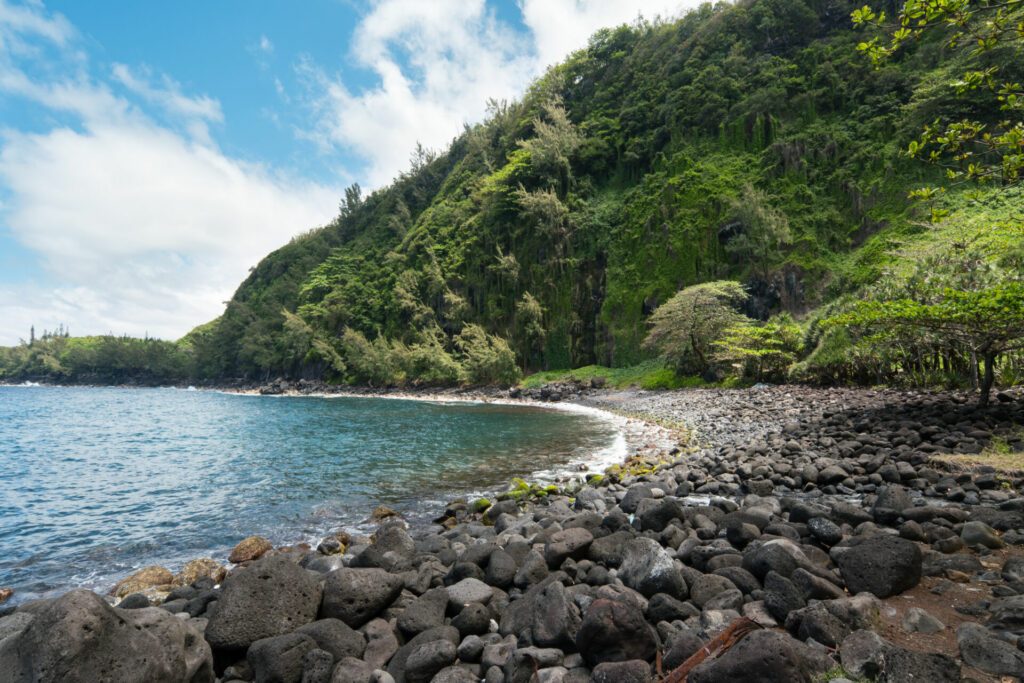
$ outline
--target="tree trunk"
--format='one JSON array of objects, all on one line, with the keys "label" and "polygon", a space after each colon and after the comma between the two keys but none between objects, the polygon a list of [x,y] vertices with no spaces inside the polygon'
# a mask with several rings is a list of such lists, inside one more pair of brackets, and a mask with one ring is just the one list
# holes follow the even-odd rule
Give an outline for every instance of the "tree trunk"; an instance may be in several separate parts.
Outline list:
[{"label": "tree trunk", "polygon": [[984,406],[988,405],[991,389],[994,383],[994,366],[996,354],[991,351],[984,352],[984,372],[980,389],[979,405]]}]

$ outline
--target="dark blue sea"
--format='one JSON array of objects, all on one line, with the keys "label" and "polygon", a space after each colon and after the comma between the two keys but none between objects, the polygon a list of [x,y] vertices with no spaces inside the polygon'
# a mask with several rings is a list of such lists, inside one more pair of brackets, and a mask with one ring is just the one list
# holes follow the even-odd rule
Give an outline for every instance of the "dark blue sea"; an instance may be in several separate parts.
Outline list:
[{"label": "dark blue sea", "polygon": [[176,389],[25,387],[0,386],[0,587],[14,587],[18,601],[80,586],[104,590],[134,568],[158,563],[175,570],[191,558],[210,556],[222,561],[236,542],[251,534],[262,534],[278,544],[317,539],[334,528],[359,529],[374,507],[382,503],[405,513],[412,523],[425,523],[453,498],[504,489],[514,475],[544,479],[576,469],[579,464],[621,459],[625,447],[616,423],[601,414],[482,403],[448,403],[375,398],[271,397]]}]

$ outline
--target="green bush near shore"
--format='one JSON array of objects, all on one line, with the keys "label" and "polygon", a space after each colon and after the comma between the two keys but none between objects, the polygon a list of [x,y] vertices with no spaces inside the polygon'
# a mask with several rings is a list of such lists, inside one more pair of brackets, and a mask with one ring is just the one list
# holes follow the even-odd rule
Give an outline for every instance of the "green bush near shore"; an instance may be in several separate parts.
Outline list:
[{"label": "green bush near shore", "polygon": [[584,382],[596,379],[603,379],[608,388],[676,389],[709,386],[702,378],[694,376],[678,376],[674,369],[659,361],[648,361],[627,367],[615,368],[591,365],[575,369],[553,370],[535,373],[524,378],[519,386],[525,389],[536,388],[552,382],[579,381]]}]

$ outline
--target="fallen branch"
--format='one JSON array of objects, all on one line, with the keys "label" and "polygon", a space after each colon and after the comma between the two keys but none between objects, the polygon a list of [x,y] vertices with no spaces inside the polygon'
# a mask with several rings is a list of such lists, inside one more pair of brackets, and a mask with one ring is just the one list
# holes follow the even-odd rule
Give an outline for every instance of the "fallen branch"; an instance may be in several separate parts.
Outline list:
[{"label": "fallen branch", "polygon": [[727,628],[692,655],[683,663],[664,678],[662,683],[684,683],[692,670],[709,658],[713,659],[719,657],[752,632],[762,628],[759,624],[746,617],[741,617],[731,623]]}]

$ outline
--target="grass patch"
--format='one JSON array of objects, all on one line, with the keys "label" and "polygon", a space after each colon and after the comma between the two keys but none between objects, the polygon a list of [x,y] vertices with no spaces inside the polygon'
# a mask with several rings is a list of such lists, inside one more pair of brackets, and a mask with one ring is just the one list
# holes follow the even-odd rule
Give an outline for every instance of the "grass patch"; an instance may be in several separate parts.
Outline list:
[{"label": "grass patch", "polygon": [[587,381],[596,378],[604,378],[607,387],[620,389],[634,387],[645,389],[678,389],[711,386],[699,377],[681,377],[670,367],[659,361],[647,361],[636,365],[620,368],[610,368],[596,365],[592,365],[570,370],[555,370],[535,373],[523,379],[519,386],[525,389],[535,388],[554,382],[578,380]]},{"label": "grass patch", "polygon": [[1016,451],[1005,438],[995,437],[987,448],[978,454],[943,454],[934,456],[934,460],[954,465],[960,468],[969,470],[984,466],[989,466],[1001,472],[1013,473],[1024,472],[1024,451]]}]

